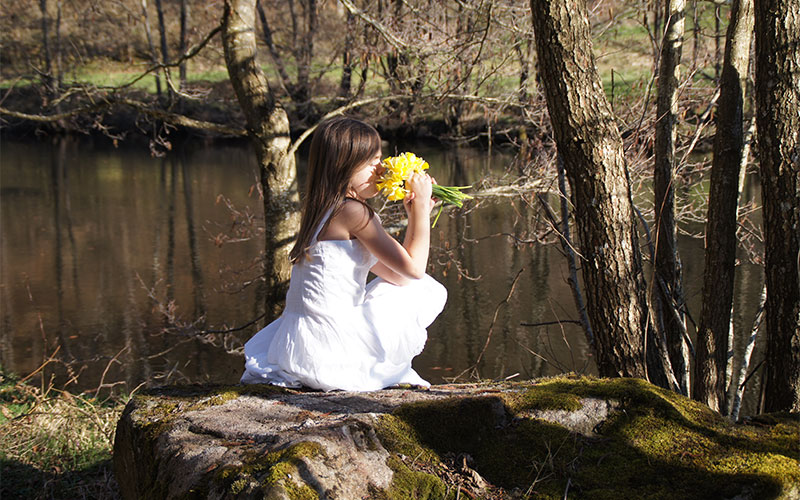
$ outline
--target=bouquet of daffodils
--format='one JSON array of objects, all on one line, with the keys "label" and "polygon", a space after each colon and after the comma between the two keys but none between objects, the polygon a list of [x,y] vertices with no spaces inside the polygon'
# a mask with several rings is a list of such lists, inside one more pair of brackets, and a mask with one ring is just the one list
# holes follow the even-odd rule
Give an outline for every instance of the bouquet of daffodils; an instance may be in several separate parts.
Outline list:
[{"label": "bouquet of daffodils", "polygon": [[[413,172],[421,173],[429,168],[429,164],[413,153],[406,152],[397,156],[384,159],[382,165],[385,170],[381,180],[377,182],[378,189],[391,201],[404,199],[408,192],[405,186],[405,182]],[[464,200],[473,198],[462,191],[472,186],[466,186],[458,187],[433,184],[432,189],[432,195],[443,202],[432,225],[434,227],[442,211],[445,202],[461,208]]]}]

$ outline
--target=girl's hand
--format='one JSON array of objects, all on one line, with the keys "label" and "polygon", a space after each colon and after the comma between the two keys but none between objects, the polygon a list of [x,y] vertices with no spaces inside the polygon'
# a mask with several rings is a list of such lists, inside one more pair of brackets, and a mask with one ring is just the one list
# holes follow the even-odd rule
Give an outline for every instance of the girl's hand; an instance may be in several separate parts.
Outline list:
[{"label": "girl's hand", "polygon": [[428,215],[433,209],[435,202],[432,198],[432,178],[427,174],[414,172],[406,182],[406,188],[410,191],[403,200],[406,211],[410,216],[412,210],[423,215]]}]

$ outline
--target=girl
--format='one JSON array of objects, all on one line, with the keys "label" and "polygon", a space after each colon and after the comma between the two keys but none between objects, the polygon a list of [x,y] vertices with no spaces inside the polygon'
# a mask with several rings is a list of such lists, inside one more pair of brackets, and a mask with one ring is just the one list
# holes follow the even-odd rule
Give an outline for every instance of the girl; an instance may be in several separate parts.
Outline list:
[{"label": "girl", "polygon": [[[431,386],[411,368],[411,359],[421,352],[427,339],[426,328],[440,313],[446,300],[445,288],[425,273],[430,243],[429,215],[433,207],[431,178],[426,174],[415,174],[405,183],[410,192],[403,201],[409,223],[402,245],[387,233],[365,200],[378,194],[376,183],[381,175],[381,140],[376,129],[358,120],[340,117],[322,123],[314,134],[310,149],[307,187],[298,239],[290,253],[293,268],[285,308],[281,316],[256,334],[245,345],[246,367],[241,379],[242,383],[268,383],[288,387],[305,386],[326,391],[333,390],[370,391],[398,384]],[[379,276],[367,285],[366,280],[370,271]]]}]

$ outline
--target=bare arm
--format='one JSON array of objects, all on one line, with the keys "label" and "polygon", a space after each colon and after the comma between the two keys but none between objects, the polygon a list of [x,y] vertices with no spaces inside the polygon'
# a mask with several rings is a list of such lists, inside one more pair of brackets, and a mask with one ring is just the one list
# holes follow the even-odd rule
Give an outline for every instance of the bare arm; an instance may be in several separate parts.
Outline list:
[{"label": "bare arm", "polygon": [[432,179],[426,174],[413,174],[406,184],[410,192],[403,200],[404,206],[408,215],[408,224],[403,245],[413,260],[415,265],[420,271],[420,277],[424,274],[429,254],[430,242],[430,220],[429,216],[434,205],[432,198]]},{"label": "bare arm", "polygon": [[395,284],[405,284],[405,280],[421,278],[425,273],[429,251],[430,239],[429,214],[433,207],[431,196],[431,179],[425,174],[414,174],[408,182],[410,193],[404,201],[409,220],[404,241],[402,245],[385,231],[376,218],[370,218],[366,207],[356,202],[347,202],[337,217],[348,229],[349,233],[363,243],[370,252],[378,258],[379,262],[373,269],[375,274]]},{"label": "bare arm", "polygon": [[398,286],[403,286],[409,284],[412,280],[394,271],[383,263],[379,262],[370,269],[372,273],[388,282]]}]

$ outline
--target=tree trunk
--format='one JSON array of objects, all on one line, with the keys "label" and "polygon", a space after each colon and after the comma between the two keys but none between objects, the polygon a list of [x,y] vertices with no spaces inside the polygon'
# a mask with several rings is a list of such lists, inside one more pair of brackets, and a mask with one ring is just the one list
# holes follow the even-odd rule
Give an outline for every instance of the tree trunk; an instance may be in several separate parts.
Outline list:
[{"label": "tree trunk", "polygon": [[347,10],[346,15],[346,30],[343,50],[342,53],[342,74],[339,87],[339,96],[345,98],[350,97],[352,85],[352,74],[353,64],[352,55],[354,42],[355,16]]},{"label": "tree trunk", "polygon": [[800,149],[800,0],[761,0],[755,4],[756,73],[757,132],[762,186],[765,249],[765,274],[767,290],[766,313],[766,335],[767,347],[765,381],[765,411],[800,411]]},{"label": "tree trunk", "polygon": [[727,415],[726,380],[728,346],[730,342],[737,239],[737,212],[739,197],[739,181],[743,164],[742,157],[745,152],[744,115],[744,102],[753,24],[753,0],[733,0],[720,85],[720,94],[716,122],[716,129],[707,216],[702,313],[698,330],[695,376],[694,398]]},{"label": "tree trunk", "polygon": [[289,122],[285,110],[275,102],[266,78],[256,60],[255,13],[255,0],[225,0],[223,27],[223,47],[227,66],[231,81],[247,121],[248,129],[260,164],[265,218],[265,278],[268,285],[268,292],[266,298],[268,320],[278,316],[290,273],[288,254],[299,224],[295,158],[286,154],[291,143]]},{"label": "tree trunk", "polygon": [[[141,3],[145,32],[151,57],[153,64],[158,64],[158,58],[156,49],[153,40],[151,27],[150,26],[147,5],[147,0],[142,0]],[[156,86],[156,93],[159,98],[161,95],[161,87],[159,73],[157,71],[153,73]]]},{"label": "tree trunk", "polygon": [[296,95],[296,101],[300,106],[303,111],[303,116],[310,116],[311,110],[311,105],[310,76],[313,53],[314,41],[314,37],[317,27],[317,9],[316,0],[308,0],[304,3],[305,13],[305,21],[306,25],[303,37],[300,44],[297,60],[298,69],[297,74],[297,82],[295,91]]},{"label": "tree trunk", "polygon": [[[519,72],[519,77],[518,90],[520,102],[524,104],[529,104],[530,95],[528,91],[531,56],[531,49],[532,44],[531,40],[524,40],[514,45],[514,49],[517,56],[520,67]],[[525,44],[525,49],[523,52],[522,45],[524,42]]]},{"label": "tree trunk", "polygon": [[[188,23],[189,11],[188,0],[180,0],[180,55],[183,56],[185,54],[188,47],[187,39],[188,33]],[[186,67],[187,63],[185,60],[180,63],[179,70],[180,85],[182,89],[186,87],[187,71]]]},{"label": "tree trunk", "polygon": [[[160,40],[161,59],[161,63],[165,65],[169,63],[168,49],[166,29],[162,4],[161,0],[155,0],[156,7]],[[172,91],[169,81],[167,81],[167,94],[171,101]],[[168,69],[164,67],[165,80],[167,77],[167,73]]]},{"label": "tree trunk", "polygon": [[656,334],[661,334],[669,353],[670,363],[681,392],[689,395],[689,360],[688,351],[683,335],[685,321],[682,314],[676,315],[670,310],[683,302],[681,263],[678,255],[674,198],[675,179],[674,175],[678,109],[677,98],[680,74],[679,66],[682,54],[684,28],[685,0],[667,0],[666,4],[665,17],[666,32],[661,45],[658,79],[657,117],[655,135],[654,189],[655,221],[655,247],[654,278],[651,284],[652,296],[659,317],[654,318]]},{"label": "tree trunk", "polygon": [[52,59],[49,41],[49,32],[47,8],[47,0],[40,0],[40,10],[42,15],[41,20],[41,26],[43,46],[44,66],[45,84],[49,92],[52,88]]},{"label": "tree trunk", "polygon": [[647,327],[645,311],[645,288],[634,218],[629,179],[623,153],[622,140],[596,70],[591,44],[591,36],[585,3],[581,0],[531,0],[532,20],[535,34],[540,74],[559,154],[563,157],[575,206],[589,319],[595,331],[598,370],[601,376],[624,376],[645,377],[644,352],[644,332]]},{"label": "tree trunk", "polygon": [[292,85],[291,80],[286,70],[285,65],[279,51],[275,45],[272,35],[272,31],[269,24],[266,14],[259,1],[256,2],[257,8],[262,27],[264,37],[264,41],[274,62],[282,83],[283,88],[291,95],[291,91]]}]

